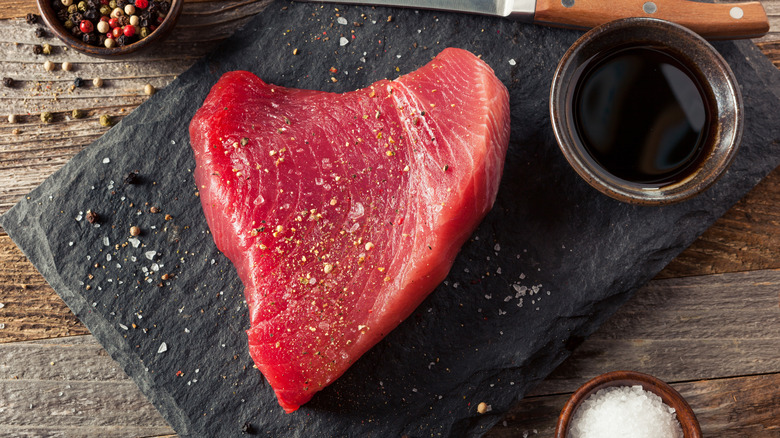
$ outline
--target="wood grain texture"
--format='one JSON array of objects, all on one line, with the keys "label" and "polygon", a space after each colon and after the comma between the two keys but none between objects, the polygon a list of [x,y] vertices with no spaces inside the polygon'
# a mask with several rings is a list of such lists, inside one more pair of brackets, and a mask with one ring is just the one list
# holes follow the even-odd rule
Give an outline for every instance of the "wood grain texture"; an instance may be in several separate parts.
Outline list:
[{"label": "wood grain texture", "polygon": [[[535,21],[557,25],[571,26],[575,28],[592,28],[613,20],[617,17],[650,17],[672,21],[687,27],[708,38],[717,39],[760,37],[767,33],[769,29],[767,16],[760,2],[755,1],[751,2],[712,4],[687,0],[657,0],[650,2],[643,0],[625,0],[607,3],[599,0],[579,0],[568,3],[558,0],[536,0]],[[738,17],[732,17],[732,10],[735,6],[742,15]]]},{"label": "wood grain texture", "polygon": [[0,343],[7,342],[88,334],[88,331],[69,309],[6,234],[0,234],[0,305]]},{"label": "wood grain texture", "polygon": [[0,405],[0,436],[103,437],[134,437],[169,434],[174,432],[131,380],[90,335],[64,339],[0,344],[0,393],[4,402]]}]

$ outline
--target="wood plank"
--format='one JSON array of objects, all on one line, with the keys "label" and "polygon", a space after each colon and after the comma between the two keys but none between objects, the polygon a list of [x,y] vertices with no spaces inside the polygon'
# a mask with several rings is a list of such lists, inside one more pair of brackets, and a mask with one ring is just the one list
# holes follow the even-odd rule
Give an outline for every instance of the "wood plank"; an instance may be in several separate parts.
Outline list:
[{"label": "wood plank", "polygon": [[112,437],[160,435],[174,433],[134,383],[108,355],[90,335],[57,340],[0,344],[0,393],[4,397],[0,408],[0,436],[25,436]]},{"label": "wood plank", "polygon": [[778,167],[717,221],[688,248],[670,263],[656,278],[666,278],[752,270],[780,268],[780,201],[780,167]]},{"label": "wood plank", "polygon": [[[780,404],[777,399],[777,389],[780,385],[780,372],[766,375],[746,376],[688,382],[670,383],[686,399],[693,409],[701,426],[703,436],[725,438],[777,438],[780,434]],[[563,394],[529,397],[523,400],[514,407],[504,420],[486,434],[484,438],[517,438],[522,437],[545,438],[553,437],[558,414],[571,394]]]},{"label": "wood plank", "polygon": [[604,372],[621,369],[630,369],[651,374],[668,381],[679,381],[780,372],[780,270],[768,270],[675,279],[654,280],[644,287],[581,345],[576,349],[570,357],[529,395],[535,395],[572,392],[585,381]]},{"label": "wood plank", "polygon": [[0,234],[0,274],[0,328],[0,343],[7,342],[73,335],[88,334],[88,331],[53,290],[6,234]]}]

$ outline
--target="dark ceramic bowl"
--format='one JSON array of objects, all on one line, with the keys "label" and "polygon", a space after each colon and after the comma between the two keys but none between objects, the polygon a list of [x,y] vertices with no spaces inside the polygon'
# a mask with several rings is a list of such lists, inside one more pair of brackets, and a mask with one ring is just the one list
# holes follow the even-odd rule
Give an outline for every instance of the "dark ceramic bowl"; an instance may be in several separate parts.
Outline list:
[{"label": "dark ceramic bowl", "polygon": [[58,19],[54,10],[51,5],[51,0],[37,0],[38,9],[44,21],[52,32],[69,47],[85,54],[102,58],[116,58],[146,49],[165,38],[174,27],[182,10],[183,0],[171,0],[171,5],[168,13],[162,23],[150,34],[145,38],[124,46],[117,46],[113,48],[107,48],[103,46],[94,46],[85,43],[80,39],[73,36]]},{"label": "dark ceramic bowl", "polygon": [[682,396],[670,386],[661,380],[646,374],[630,371],[614,371],[597,376],[580,387],[567,401],[559,416],[555,434],[555,438],[567,438],[570,421],[574,413],[585,400],[593,394],[602,389],[610,387],[641,385],[645,391],[651,392],[659,396],[667,406],[674,408],[685,438],[701,438],[702,435],[699,424],[691,408]]},{"label": "dark ceramic bowl", "polygon": [[[625,202],[647,205],[668,204],[688,199],[706,190],[726,171],[737,151],[743,128],[743,115],[742,98],[735,76],[724,59],[707,41],[685,27],[666,21],[649,18],[628,18],[606,23],[587,32],[568,49],[559,63],[552,82],[550,97],[550,110],[553,129],[561,150],[575,171],[589,184],[606,195]],[[701,85],[701,94],[709,114],[707,136],[702,148],[703,159],[686,174],[671,182],[645,184],[627,181],[613,175],[595,161],[580,140],[574,117],[574,96],[579,82],[585,76],[583,72],[589,64],[609,53],[633,47],[646,47],[669,54],[682,64]]]}]

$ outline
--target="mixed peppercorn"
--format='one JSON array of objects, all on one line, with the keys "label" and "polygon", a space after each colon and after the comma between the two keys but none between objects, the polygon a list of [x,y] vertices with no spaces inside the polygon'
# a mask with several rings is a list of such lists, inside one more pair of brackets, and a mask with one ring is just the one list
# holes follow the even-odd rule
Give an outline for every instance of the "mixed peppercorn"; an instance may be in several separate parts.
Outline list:
[{"label": "mixed peppercorn", "polygon": [[51,4],[56,13],[58,18],[64,25],[67,30],[87,44],[110,48],[127,45],[147,37],[164,21],[172,3],[168,0],[52,0]]}]

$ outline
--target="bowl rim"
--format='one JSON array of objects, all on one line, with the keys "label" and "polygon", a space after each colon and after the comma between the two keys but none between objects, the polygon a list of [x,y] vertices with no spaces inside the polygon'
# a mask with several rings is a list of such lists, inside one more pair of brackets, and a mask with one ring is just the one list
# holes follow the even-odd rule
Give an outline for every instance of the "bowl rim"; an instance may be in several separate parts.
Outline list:
[{"label": "bowl rim", "polygon": [[[624,202],[643,205],[664,205],[686,200],[706,190],[720,178],[733,161],[740,144],[744,123],[744,110],[741,92],[734,73],[718,51],[699,35],[685,27],[668,21],[646,17],[630,17],[609,22],[592,29],[583,35],[565,52],[554,73],[549,96],[549,111],[554,134],[561,151],[574,170],[590,185],[606,195]],[[709,154],[695,171],[682,180],[669,184],[644,184],[632,183],[613,176],[594,161],[578,140],[569,104],[578,76],[586,65],[599,54],[638,46],[649,46],[668,49],[699,78],[710,103],[712,113],[709,140],[714,143]]]},{"label": "bowl rim", "polygon": [[65,29],[63,24],[59,20],[50,4],[51,0],[36,0],[37,6],[43,20],[49,29],[63,42],[68,46],[84,54],[104,58],[111,58],[136,52],[147,48],[165,37],[174,27],[183,7],[184,0],[171,0],[171,6],[168,13],[162,23],[151,33],[145,38],[128,45],[111,48],[89,45],[76,38]]},{"label": "bowl rim", "polygon": [[639,372],[626,370],[617,370],[602,374],[591,379],[577,389],[568,399],[559,415],[555,431],[555,438],[567,438],[569,425],[575,411],[589,396],[601,389],[611,387],[641,385],[645,391],[649,391],[661,397],[664,403],[675,409],[676,416],[682,428],[684,438],[701,438],[702,434],[699,423],[692,409],[685,399],[675,389],[665,382],[651,375]]}]

